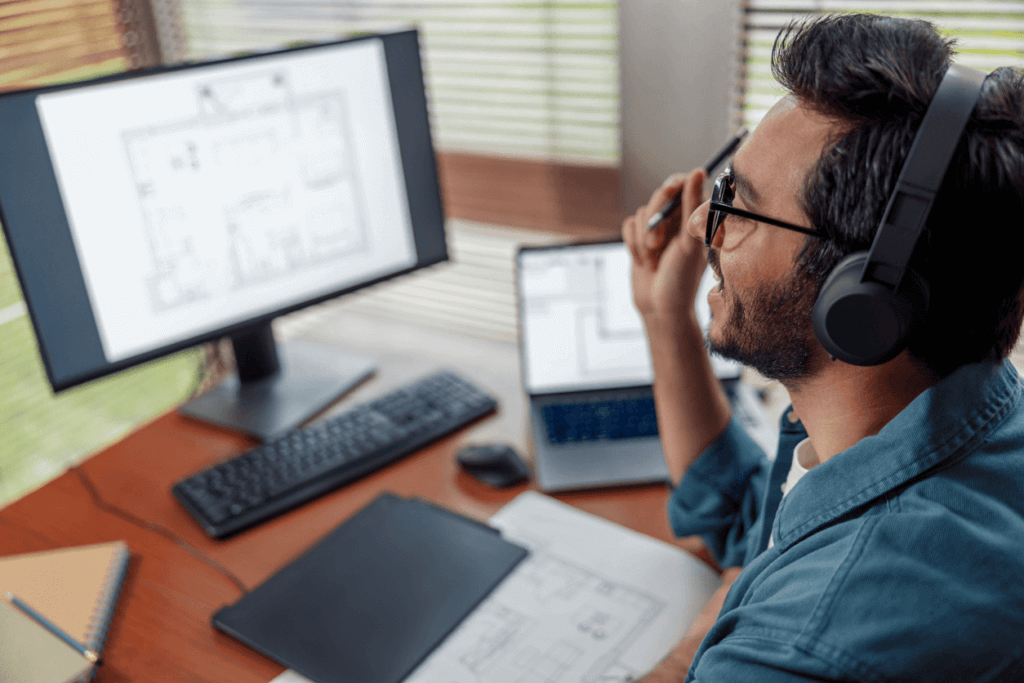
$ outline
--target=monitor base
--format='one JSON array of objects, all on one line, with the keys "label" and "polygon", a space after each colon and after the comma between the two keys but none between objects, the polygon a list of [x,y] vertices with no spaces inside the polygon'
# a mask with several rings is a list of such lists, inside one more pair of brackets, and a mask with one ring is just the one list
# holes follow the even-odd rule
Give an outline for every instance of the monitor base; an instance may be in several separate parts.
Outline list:
[{"label": "monitor base", "polygon": [[279,372],[256,381],[242,382],[234,375],[204,394],[181,406],[178,412],[191,418],[247,433],[265,442],[297,427],[326,408],[338,398],[374,373],[377,369],[375,359],[338,350],[310,342],[297,340],[277,345],[281,366]]}]

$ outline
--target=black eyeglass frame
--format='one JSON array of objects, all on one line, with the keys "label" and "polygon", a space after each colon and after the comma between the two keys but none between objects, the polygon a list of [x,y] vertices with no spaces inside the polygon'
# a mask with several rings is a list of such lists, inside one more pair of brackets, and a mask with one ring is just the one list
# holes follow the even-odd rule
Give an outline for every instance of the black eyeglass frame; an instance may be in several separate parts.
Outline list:
[{"label": "black eyeglass frame", "polygon": [[717,176],[712,192],[707,221],[705,239],[705,246],[709,248],[724,218],[724,214],[729,214],[816,237],[820,239],[830,239],[830,235],[823,231],[793,224],[734,207],[731,203],[734,197],[732,189],[732,182],[726,183],[727,179],[733,178],[731,165]]}]

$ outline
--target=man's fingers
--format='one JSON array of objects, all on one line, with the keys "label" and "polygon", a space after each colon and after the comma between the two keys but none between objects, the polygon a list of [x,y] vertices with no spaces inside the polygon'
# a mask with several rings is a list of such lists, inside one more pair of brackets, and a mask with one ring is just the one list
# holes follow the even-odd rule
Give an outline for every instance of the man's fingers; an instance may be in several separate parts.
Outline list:
[{"label": "man's fingers", "polygon": [[634,264],[640,265],[644,262],[639,251],[640,247],[636,230],[637,219],[635,215],[631,215],[625,219],[622,226],[622,236],[623,240],[630,252],[633,259]]},{"label": "man's fingers", "polygon": [[665,203],[676,197],[684,186],[690,174],[682,173],[675,173],[667,178],[660,187],[655,190],[647,204],[648,216],[652,216],[663,207]]},{"label": "man's fingers", "polygon": [[664,248],[679,236],[681,225],[681,207],[676,207],[664,218],[658,226],[646,234],[645,245],[649,251],[660,254]]},{"label": "man's fingers", "polygon": [[646,241],[647,235],[647,225],[648,215],[646,206],[640,206],[633,215],[627,218],[623,225],[623,239],[632,254],[635,264],[640,265],[646,265],[652,258],[651,250]]},{"label": "man's fingers", "polygon": [[707,200],[704,190],[704,185],[707,175],[703,168],[699,168],[690,173],[682,187],[682,200],[683,216],[689,218],[696,209]]},{"label": "man's fingers", "polygon": [[[662,251],[679,230],[682,225],[682,219],[689,216],[695,206],[699,205],[703,190],[702,184],[707,175],[701,170],[689,173],[676,173],[668,177],[652,194],[647,204],[638,208],[634,213],[623,222],[622,229],[623,240],[627,245],[636,265],[642,265],[658,262]],[[651,218],[669,202],[681,198],[680,204],[651,229],[647,229]]]},{"label": "man's fingers", "polygon": [[[666,214],[658,224],[649,230],[645,230],[644,245],[649,251],[660,252],[679,230],[681,216],[688,215],[683,213],[684,206],[678,205]],[[692,174],[676,173],[669,177],[653,194],[646,208],[648,221],[667,204],[678,198],[688,182]]]}]

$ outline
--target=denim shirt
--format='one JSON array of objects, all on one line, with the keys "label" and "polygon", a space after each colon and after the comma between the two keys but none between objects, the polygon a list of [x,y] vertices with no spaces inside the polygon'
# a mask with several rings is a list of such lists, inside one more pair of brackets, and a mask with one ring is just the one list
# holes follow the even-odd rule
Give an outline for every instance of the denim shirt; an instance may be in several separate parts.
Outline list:
[{"label": "denim shirt", "polygon": [[[735,421],[695,462],[671,496],[668,515],[677,535],[700,534],[722,566],[745,566],[728,594],[716,622],[700,646],[686,680],[713,683],[736,681],[926,681],[930,683],[973,681],[1024,681],[1024,405],[1022,384],[1012,364],[1007,362],[966,365],[917,397],[875,436],[868,437],[809,471],[782,500],[781,491],[795,446],[807,433],[783,415],[778,456],[772,464]],[[766,550],[770,532],[774,546]]]}]

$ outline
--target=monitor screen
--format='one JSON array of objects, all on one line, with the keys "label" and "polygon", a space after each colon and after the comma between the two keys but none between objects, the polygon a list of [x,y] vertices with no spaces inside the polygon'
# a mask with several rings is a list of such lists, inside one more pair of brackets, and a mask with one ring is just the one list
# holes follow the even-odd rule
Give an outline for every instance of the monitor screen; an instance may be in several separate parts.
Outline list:
[{"label": "monitor screen", "polygon": [[86,82],[0,95],[0,210],[50,383],[56,391],[209,340],[263,328],[276,316],[447,258],[441,204],[415,31],[407,31],[167,69],[127,74]]}]

